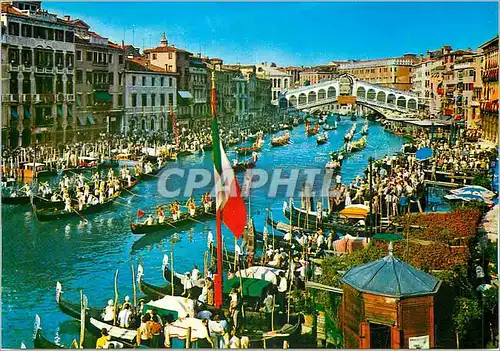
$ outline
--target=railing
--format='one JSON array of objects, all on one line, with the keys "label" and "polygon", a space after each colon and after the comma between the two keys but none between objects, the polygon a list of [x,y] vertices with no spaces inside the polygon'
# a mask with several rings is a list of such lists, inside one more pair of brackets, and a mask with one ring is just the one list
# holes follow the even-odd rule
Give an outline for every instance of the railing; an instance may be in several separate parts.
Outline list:
[{"label": "railing", "polygon": [[45,73],[53,73],[54,71],[53,67],[46,67],[45,69]]},{"label": "railing", "polygon": [[108,90],[110,87],[110,83],[104,82],[99,82],[97,83],[93,83],[93,89],[102,90]]},{"label": "railing", "polygon": [[31,100],[31,94],[23,94],[22,97],[22,101],[25,102],[30,102]]},{"label": "railing", "polygon": [[19,102],[19,95],[17,94],[10,94],[10,102]]},{"label": "railing", "polygon": [[72,102],[74,101],[74,94],[66,94],[66,100]]},{"label": "railing", "polygon": [[20,71],[19,70],[19,64],[9,64],[9,71],[16,72]]},{"label": "railing", "polygon": [[23,72],[31,72],[32,70],[32,66],[30,65],[21,65],[21,68]]},{"label": "railing", "polygon": [[60,93],[58,93],[57,96],[57,101],[59,102],[63,102],[64,100],[64,94]]}]

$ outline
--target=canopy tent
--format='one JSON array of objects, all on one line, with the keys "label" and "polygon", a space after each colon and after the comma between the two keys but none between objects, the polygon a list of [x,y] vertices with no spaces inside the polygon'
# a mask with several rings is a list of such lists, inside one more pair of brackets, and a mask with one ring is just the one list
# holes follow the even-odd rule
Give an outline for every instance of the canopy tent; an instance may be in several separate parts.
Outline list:
[{"label": "canopy tent", "polygon": [[261,266],[253,266],[246,269],[235,272],[235,276],[239,277],[240,275],[244,278],[254,278],[267,281],[277,285],[278,281],[278,277],[281,272],[285,273],[285,271],[279,269]]},{"label": "canopy tent", "polygon": [[179,90],[178,93],[181,98],[187,99],[191,99],[193,98],[192,94],[188,91],[183,91]]},{"label": "canopy tent", "polygon": [[453,194],[445,195],[444,197],[449,200],[454,200],[467,201],[476,201],[483,202],[487,204],[491,204],[491,200],[485,198],[479,194],[475,194],[467,193],[465,194]]},{"label": "canopy tent", "polygon": [[155,309],[160,315],[172,314],[174,319],[187,316],[190,311],[187,303],[188,299],[183,297],[177,296],[171,296],[167,295],[161,299],[153,301],[148,302],[144,307],[143,313],[149,310]]},{"label": "canopy tent", "polygon": [[341,218],[357,219],[365,219],[369,211],[369,207],[365,205],[357,204],[358,205],[354,205],[346,206],[344,209],[339,212],[339,214]]},{"label": "canopy tent", "polygon": [[477,194],[483,197],[488,199],[492,199],[496,194],[493,192],[481,186],[475,185],[469,185],[471,186],[466,186],[458,189],[454,189],[450,191],[452,193],[456,195],[467,194]]},{"label": "canopy tent", "polygon": [[112,100],[112,96],[109,92],[105,91],[94,91],[94,98],[96,102],[111,102]]},{"label": "canopy tent", "polygon": [[187,339],[187,334],[188,328],[191,328],[191,342],[197,341],[199,339],[204,339],[208,337],[208,331],[206,327],[203,323],[201,319],[193,318],[182,318],[184,319],[179,319],[167,326],[167,333],[170,338],[175,338],[183,340]]},{"label": "canopy tent", "polygon": [[224,281],[223,288],[223,294],[229,294],[233,288],[239,288],[241,281],[242,291],[242,295],[250,297],[263,297],[266,289],[268,289],[273,284],[266,280],[251,278],[242,278],[237,277]]}]

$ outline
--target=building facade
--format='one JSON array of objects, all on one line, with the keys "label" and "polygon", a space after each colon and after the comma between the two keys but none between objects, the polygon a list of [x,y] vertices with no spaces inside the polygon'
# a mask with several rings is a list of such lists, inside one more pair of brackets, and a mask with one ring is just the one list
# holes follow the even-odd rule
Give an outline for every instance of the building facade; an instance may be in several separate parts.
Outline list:
[{"label": "building facade", "polygon": [[258,77],[270,80],[271,84],[271,100],[272,104],[277,105],[278,101],[279,95],[287,91],[292,85],[292,75],[282,71],[278,69],[275,63],[262,62],[262,63],[256,65],[256,73],[257,77]]},{"label": "building facade", "polygon": [[480,106],[482,121],[483,138],[496,144],[498,143],[498,69],[498,43],[499,39],[497,35],[496,37],[481,45],[478,49],[480,52],[482,57],[481,72],[482,88]]},{"label": "building facade", "polygon": [[412,80],[413,66],[419,62],[419,58],[413,54],[406,54],[402,57],[370,60],[364,60],[360,61],[352,60],[345,62],[332,62],[329,64],[338,68],[339,73],[348,73],[354,75],[359,79],[370,83],[392,88],[403,90],[410,90],[412,87]]},{"label": "building facade", "polygon": [[150,134],[155,133],[166,136],[171,130],[171,112],[177,104],[177,74],[171,72],[167,72],[162,68],[151,64],[144,58],[133,58],[126,61],[125,78],[125,117],[121,126],[123,134],[128,135],[140,133]]},{"label": "building facade", "polygon": [[39,9],[39,4],[33,2],[27,10],[21,10],[8,3],[2,3],[1,13],[2,57],[2,146],[12,148],[31,145],[35,142],[53,144],[65,142],[69,139],[67,134],[71,134],[71,127],[74,123],[74,99],[75,27],[55,15]]},{"label": "building facade", "polygon": [[76,49],[75,53],[76,59],[76,102],[75,131],[75,140],[94,139],[102,133],[120,133],[124,110],[124,79],[125,57],[123,48],[96,33],[89,30],[89,26],[83,21],[79,19],[72,19],[67,16],[66,21],[73,24],[76,29]]},{"label": "building facade", "polygon": [[304,69],[299,73],[299,81],[301,86],[308,85],[312,85],[324,81],[332,80],[338,76],[337,67],[334,65],[329,65],[327,66],[317,66]]},{"label": "building facade", "polygon": [[208,97],[208,92],[210,85],[210,81],[207,68],[205,63],[200,55],[189,57],[188,80],[188,91],[192,97],[191,112],[190,111],[191,119],[191,126],[202,125],[208,125],[210,117],[209,109],[210,105]]}]

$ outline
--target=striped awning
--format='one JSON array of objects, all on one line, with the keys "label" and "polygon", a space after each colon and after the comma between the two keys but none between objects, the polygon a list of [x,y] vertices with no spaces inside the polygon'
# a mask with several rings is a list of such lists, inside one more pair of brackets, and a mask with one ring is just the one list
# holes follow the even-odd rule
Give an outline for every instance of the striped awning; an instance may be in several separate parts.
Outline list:
[{"label": "striped awning", "polygon": [[28,106],[24,106],[24,118],[29,119],[31,118],[31,114],[30,110]]},{"label": "striped awning", "polygon": [[12,118],[16,119],[17,120],[19,118],[17,108],[17,106],[11,106],[11,112]]},{"label": "striped awning", "polygon": [[93,117],[94,116],[88,115],[87,118],[90,124],[93,125],[95,124],[95,121]]},{"label": "striped awning", "polygon": [[80,125],[85,126],[83,125],[87,125],[86,124],[87,119],[83,116],[78,116],[78,119],[80,123]]}]

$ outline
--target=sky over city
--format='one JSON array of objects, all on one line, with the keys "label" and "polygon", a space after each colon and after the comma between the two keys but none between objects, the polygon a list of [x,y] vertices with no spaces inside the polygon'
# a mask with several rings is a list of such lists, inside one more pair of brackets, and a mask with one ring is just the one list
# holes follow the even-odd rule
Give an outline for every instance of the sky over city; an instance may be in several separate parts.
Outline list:
[{"label": "sky over city", "polygon": [[393,57],[409,53],[425,54],[427,50],[439,49],[443,45],[450,45],[455,49],[475,48],[498,34],[498,2],[442,3],[426,2],[410,3],[335,3],[177,3],[147,2],[44,2],[43,6],[51,12],[83,19],[93,30],[117,43],[124,42],[141,48],[158,47],[162,32],[166,32],[169,43],[195,53],[201,52],[203,56],[219,57],[228,63],[255,63],[265,61],[274,62],[281,66],[325,64],[332,60],[363,59]]}]

